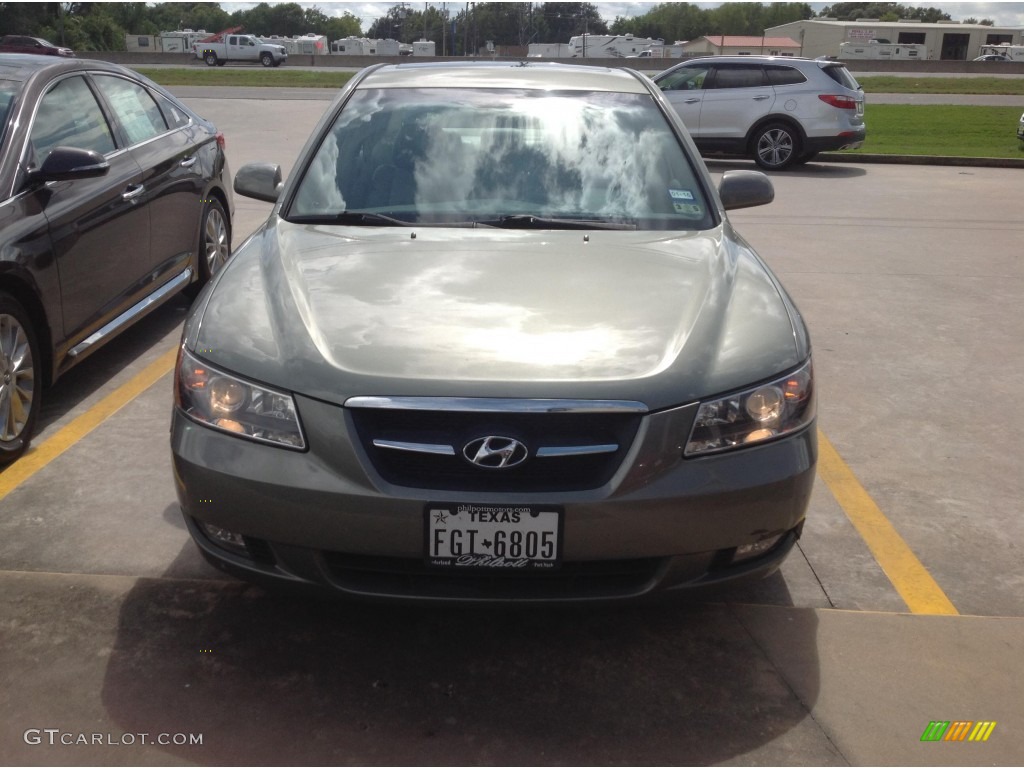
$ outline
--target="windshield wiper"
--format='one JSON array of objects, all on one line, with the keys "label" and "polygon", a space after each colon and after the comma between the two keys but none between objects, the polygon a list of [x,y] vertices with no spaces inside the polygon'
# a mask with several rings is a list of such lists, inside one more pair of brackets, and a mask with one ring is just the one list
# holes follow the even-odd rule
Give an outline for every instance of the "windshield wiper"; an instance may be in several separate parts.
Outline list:
[{"label": "windshield wiper", "polygon": [[541,217],[530,215],[519,214],[515,215],[507,215],[494,219],[477,221],[477,225],[514,229],[553,229],[590,230],[594,229],[617,230],[635,230],[638,226],[634,223],[601,221],[596,219],[582,219],[551,217]]},{"label": "windshield wiper", "polygon": [[335,214],[314,215],[289,217],[287,220],[293,223],[308,224],[332,224],[354,226],[384,226],[448,228],[472,228],[478,225],[476,221],[451,221],[439,220],[435,221],[418,219],[414,221],[405,220],[379,213],[371,212],[347,211]]},{"label": "windshield wiper", "polygon": [[360,225],[373,226],[416,226],[413,222],[403,220],[382,214],[370,212],[346,211],[330,217],[331,223],[360,226]]},{"label": "windshield wiper", "polygon": [[308,224],[333,224],[357,226],[417,226],[412,222],[403,220],[382,214],[370,212],[348,211],[335,214],[325,214],[303,215],[287,217],[287,220],[293,223]]}]

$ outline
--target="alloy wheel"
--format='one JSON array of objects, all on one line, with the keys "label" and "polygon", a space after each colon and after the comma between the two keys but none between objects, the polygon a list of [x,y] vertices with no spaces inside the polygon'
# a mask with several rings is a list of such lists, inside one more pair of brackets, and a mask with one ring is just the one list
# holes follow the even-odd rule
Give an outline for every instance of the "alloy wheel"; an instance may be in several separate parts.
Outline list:
[{"label": "alloy wheel", "polygon": [[230,252],[228,229],[225,217],[220,207],[216,205],[211,205],[207,212],[204,229],[205,256],[208,273],[211,276],[217,272],[227,260]]},{"label": "alloy wheel", "polygon": [[0,441],[10,441],[19,437],[24,430],[32,411],[35,372],[31,348],[26,331],[16,317],[9,314],[0,314]]},{"label": "alloy wheel", "polygon": [[795,145],[792,133],[784,128],[776,127],[765,131],[758,137],[756,151],[759,162],[764,168],[781,168],[788,164],[794,158]]}]

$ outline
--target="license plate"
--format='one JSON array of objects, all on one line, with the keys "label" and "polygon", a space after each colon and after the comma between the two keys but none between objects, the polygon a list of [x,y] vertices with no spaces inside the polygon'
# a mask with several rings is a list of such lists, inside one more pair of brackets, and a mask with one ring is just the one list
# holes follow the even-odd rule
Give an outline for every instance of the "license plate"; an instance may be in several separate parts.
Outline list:
[{"label": "license plate", "polygon": [[528,505],[486,505],[455,503],[431,503],[425,509],[426,562],[429,566],[441,568],[468,568],[515,571],[548,570],[558,568],[561,553],[562,509],[557,507]]}]

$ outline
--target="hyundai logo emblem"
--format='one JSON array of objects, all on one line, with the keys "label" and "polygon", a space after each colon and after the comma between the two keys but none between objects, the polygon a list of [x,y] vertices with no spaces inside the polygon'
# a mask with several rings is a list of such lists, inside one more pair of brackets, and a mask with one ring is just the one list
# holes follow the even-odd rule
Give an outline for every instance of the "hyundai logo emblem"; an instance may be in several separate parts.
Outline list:
[{"label": "hyundai logo emblem", "polygon": [[528,458],[528,449],[520,442],[512,438],[500,436],[488,436],[475,439],[466,444],[463,450],[463,456],[471,463],[479,467],[490,469],[505,469],[519,465]]}]

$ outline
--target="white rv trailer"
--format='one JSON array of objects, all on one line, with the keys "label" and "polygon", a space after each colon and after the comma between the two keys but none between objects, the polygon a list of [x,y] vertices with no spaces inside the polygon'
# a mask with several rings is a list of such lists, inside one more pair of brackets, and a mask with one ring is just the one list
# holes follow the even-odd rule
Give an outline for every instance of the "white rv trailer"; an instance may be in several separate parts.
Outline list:
[{"label": "white rv trailer", "polygon": [[928,56],[927,47],[922,44],[902,44],[884,43],[877,40],[872,40],[865,42],[844,42],[840,44],[839,59],[893,60],[926,60]]},{"label": "white rv trailer", "polygon": [[614,35],[598,35],[586,34],[571,37],[569,41],[570,57],[577,58],[624,58],[628,56],[637,56],[644,51],[651,50],[650,56],[661,58],[664,44],[663,39],[637,38],[630,34],[618,36]]}]

